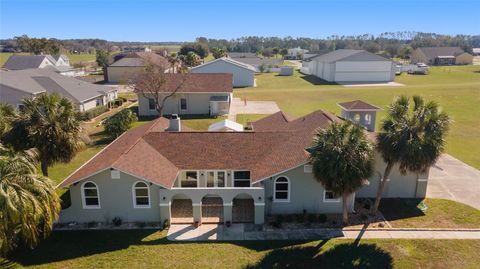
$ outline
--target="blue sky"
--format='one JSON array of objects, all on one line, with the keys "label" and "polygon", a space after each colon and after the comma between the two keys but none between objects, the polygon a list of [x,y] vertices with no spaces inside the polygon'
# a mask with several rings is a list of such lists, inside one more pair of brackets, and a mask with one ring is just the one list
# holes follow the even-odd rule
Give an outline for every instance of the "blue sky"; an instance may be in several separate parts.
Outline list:
[{"label": "blue sky", "polygon": [[33,37],[78,38],[99,38],[114,41],[190,41],[199,36],[228,39],[242,36],[255,35],[261,36],[326,37],[334,34],[341,35],[351,35],[367,33],[376,34],[389,31],[410,31],[433,32],[448,34],[480,34],[480,0],[329,0],[292,0],[286,1],[276,0],[184,0],[133,0],[127,1],[121,0],[0,0],[0,38],[10,38],[17,35],[26,34]]}]

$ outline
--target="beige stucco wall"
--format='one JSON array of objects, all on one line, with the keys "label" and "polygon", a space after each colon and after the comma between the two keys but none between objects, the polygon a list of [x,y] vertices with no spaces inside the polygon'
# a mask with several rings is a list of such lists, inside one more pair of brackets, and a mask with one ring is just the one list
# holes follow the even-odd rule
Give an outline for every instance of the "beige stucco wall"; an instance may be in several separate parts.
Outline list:
[{"label": "beige stucco wall", "polygon": [[463,53],[463,54],[457,56],[455,62],[458,65],[468,65],[473,63],[473,56],[467,53]]}]

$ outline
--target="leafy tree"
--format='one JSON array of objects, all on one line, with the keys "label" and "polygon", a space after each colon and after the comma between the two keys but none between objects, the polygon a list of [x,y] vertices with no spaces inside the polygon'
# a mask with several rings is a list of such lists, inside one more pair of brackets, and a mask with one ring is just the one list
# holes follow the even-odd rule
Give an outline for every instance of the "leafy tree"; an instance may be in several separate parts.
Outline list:
[{"label": "leafy tree", "polygon": [[377,211],[388,179],[392,170],[395,165],[399,165],[400,172],[404,175],[408,172],[419,173],[424,173],[435,163],[444,150],[445,142],[445,136],[448,130],[450,121],[448,115],[444,112],[440,112],[438,105],[432,101],[426,102],[421,96],[413,96],[413,107],[410,102],[409,98],[405,96],[401,96],[395,100],[389,107],[386,119],[382,122],[380,131],[377,135],[377,149],[386,165],[382,180],[378,189],[373,211]]},{"label": "leafy tree", "polygon": [[189,52],[193,52],[199,56],[203,59],[207,57],[209,53],[208,47],[205,43],[201,43],[197,42],[195,43],[190,43],[182,45],[182,46],[179,51],[180,56],[181,55],[188,56]]},{"label": "leafy tree", "polygon": [[314,142],[311,151],[310,163],[312,164],[312,170],[315,178],[323,185],[325,189],[332,192],[337,196],[342,197],[343,223],[348,224],[348,210],[347,205],[348,201],[348,197],[362,186],[363,182],[371,176],[373,172],[373,149],[366,137],[362,128],[348,121],[340,123],[332,123],[327,129],[319,129],[314,138]]},{"label": "leafy tree", "polygon": [[116,138],[132,127],[132,124],[138,120],[137,115],[134,113],[129,109],[125,109],[114,115],[108,118],[105,122],[105,130],[108,135],[112,138]]},{"label": "leafy tree", "polygon": [[227,50],[224,48],[213,48],[212,51],[213,57],[216,59],[220,58],[228,56],[227,55]]},{"label": "leafy tree", "polygon": [[42,172],[44,176],[48,176],[48,167],[58,162],[68,163],[83,146],[87,138],[83,136],[82,129],[80,123],[77,119],[77,113],[71,101],[55,93],[50,95],[46,94],[41,95],[33,99],[25,99],[21,102],[23,106],[22,111],[14,121],[11,129],[5,137],[5,141],[18,150],[25,149],[34,148],[38,149]]},{"label": "leafy tree", "polygon": [[272,50],[272,51],[275,56],[276,59],[278,54],[279,54],[280,50],[278,47],[274,47]]},{"label": "leafy tree", "polygon": [[57,219],[60,209],[60,199],[56,193],[54,183],[46,177],[37,174],[36,161],[37,155],[35,150],[28,150],[21,152],[15,152],[6,148],[0,143],[0,250],[0,254],[4,256],[15,248],[21,242],[26,245],[33,248],[38,243],[41,238],[45,238],[51,233],[53,222]]},{"label": "leafy tree", "polygon": [[10,129],[12,125],[12,123],[16,116],[17,116],[14,108],[10,105],[2,103],[0,103],[0,141],[1,143],[2,138]]},{"label": "leafy tree", "polygon": [[104,76],[104,80],[105,82],[108,81],[108,75],[107,68],[111,62],[110,56],[108,51],[103,49],[101,49],[96,51],[96,62],[100,68],[101,66],[103,71]]},{"label": "leafy tree", "polygon": [[282,48],[279,52],[282,56],[283,59],[288,53],[288,50],[286,48]]},{"label": "leafy tree", "polygon": [[176,94],[186,80],[187,77],[186,70],[182,65],[177,66],[177,73],[170,75],[175,76],[175,81],[167,86],[167,80],[165,72],[165,67],[159,66],[149,62],[146,69],[135,79],[135,90],[148,100],[153,99],[156,111],[157,111],[160,117],[163,117],[163,110],[167,100]]},{"label": "leafy tree", "polygon": [[271,57],[273,53],[273,50],[270,48],[264,48],[266,49],[262,50],[262,56],[267,57]]},{"label": "leafy tree", "polygon": [[260,72],[260,73],[264,73],[267,69],[267,65],[266,67],[265,63],[261,63],[263,64],[260,64],[258,68]]}]

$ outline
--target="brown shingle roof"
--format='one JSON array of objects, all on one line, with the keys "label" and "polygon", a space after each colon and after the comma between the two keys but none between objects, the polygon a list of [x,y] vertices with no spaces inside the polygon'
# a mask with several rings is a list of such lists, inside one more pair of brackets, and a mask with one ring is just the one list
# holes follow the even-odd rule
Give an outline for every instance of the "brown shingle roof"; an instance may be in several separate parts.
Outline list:
[{"label": "brown shingle roof", "polygon": [[165,76],[166,81],[161,90],[164,92],[171,92],[180,87],[177,92],[210,93],[231,93],[233,90],[233,74],[229,73],[196,73],[178,74],[167,73]]},{"label": "brown shingle roof", "polygon": [[360,100],[354,100],[354,101],[339,103],[337,104],[341,107],[347,110],[381,110],[380,108],[372,105]]},{"label": "brown shingle roof", "polygon": [[440,56],[455,56],[455,57],[465,52],[464,50],[459,47],[420,47],[419,50],[423,52],[425,56],[429,59],[433,59]]},{"label": "brown shingle roof", "polygon": [[[287,120],[284,115],[277,113],[266,118],[259,125],[253,124],[254,132],[163,132],[168,125],[168,120],[161,118],[127,132],[67,178],[58,187],[64,187],[91,175],[112,167],[125,172],[168,188],[172,188],[179,170],[188,169],[196,170],[205,169],[215,169],[230,170],[243,169],[250,170],[252,182],[256,182],[281,172],[303,164],[308,161],[308,154],[305,149],[310,147],[316,128],[326,128],[331,122],[342,121],[332,114],[321,111],[317,111],[294,120]],[[276,120],[280,115],[286,122],[280,126],[273,126],[270,131],[265,124],[271,119]],[[254,130],[260,126],[264,128],[260,131]]]}]

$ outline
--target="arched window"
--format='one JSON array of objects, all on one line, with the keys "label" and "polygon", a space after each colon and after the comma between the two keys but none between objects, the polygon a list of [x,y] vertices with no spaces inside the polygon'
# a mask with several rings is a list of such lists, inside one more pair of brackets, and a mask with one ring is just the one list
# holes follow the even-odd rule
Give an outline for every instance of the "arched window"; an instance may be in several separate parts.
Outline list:
[{"label": "arched window", "polygon": [[132,195],[133,193],[133,202],[134,208],[150,208],[149,189],[148,185],[145,182],[139,181],[133,185]]},{"label": "arched window", "polygon": [[371,114],[365,114],[364,121],[365,119],[365,124],[369,125],[370,123],[371,125]]},{"label": "arched window", "polygon": [[289,194],[290,187],[289,184],[289,180],[288,178],[284,176],[280,176],[275,180],[274,185],[274,201],[277,202],[289,202],[290,195]]},{"label": "arched window", "polygon": [[83,208],[88,209],[96,209],[100,208],[100,203],[99,192],[98,188],[96,184],[90,181],[83,183],[81,190],[83,206]]},{"label": "arched window", "polygon": [[360,123],[360,114],[356,113],[354,116],[354,121],[358,123],[359,121]]}]

